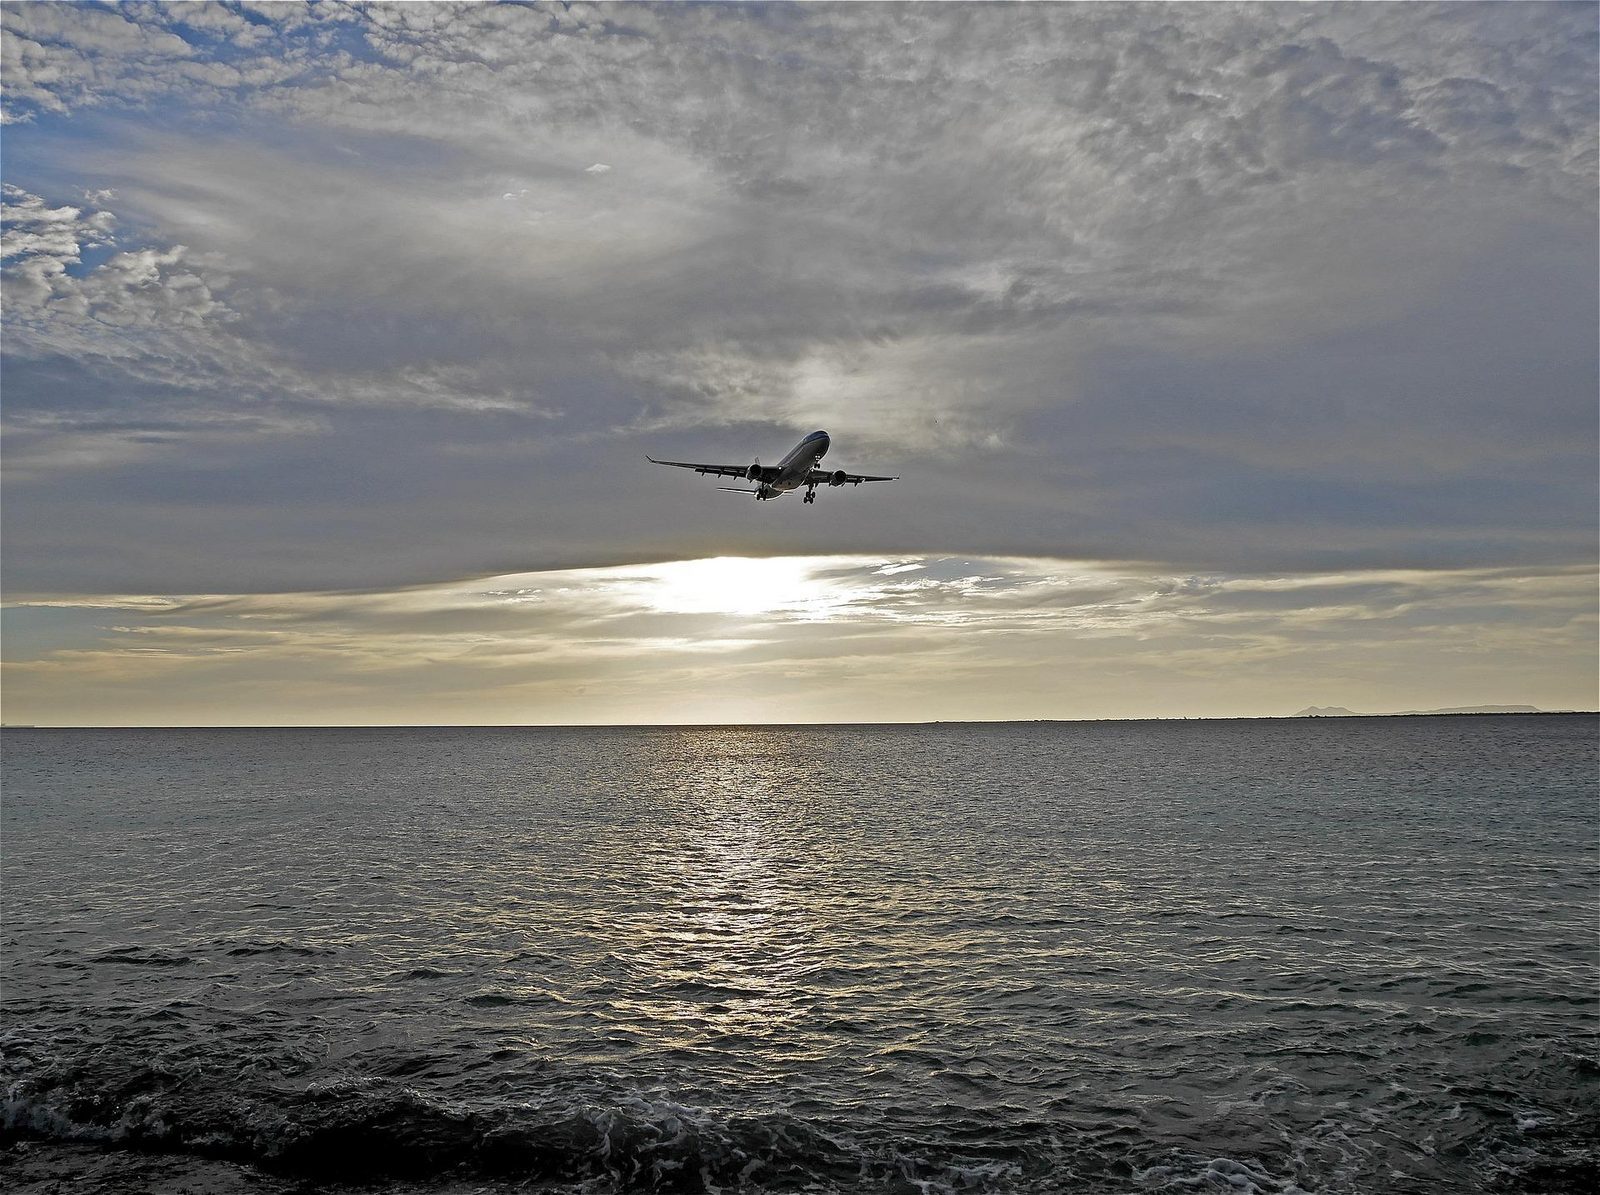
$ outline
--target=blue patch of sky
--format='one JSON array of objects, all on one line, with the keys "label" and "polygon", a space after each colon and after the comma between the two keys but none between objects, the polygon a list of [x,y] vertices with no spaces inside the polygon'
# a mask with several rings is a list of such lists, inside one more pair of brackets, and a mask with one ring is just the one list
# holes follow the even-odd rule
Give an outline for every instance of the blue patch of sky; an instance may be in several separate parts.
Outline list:
[{"label": "blue patch of sky", "polygon": [[389,62],[385,55],[367,40],[368,23],[373,21],[364,11],[367,5],[343,4],[342,8],[352,15],[346,21],[318,26],[314,35],[319,49],[325,52],[342,52],[363,63],[383,65]]},{"label": "blue patch of sky", "polygon": [[[73,206],[86,212],[107,209],[119,215],[114,235],[120,248],[142,247],[141,231],[129,225],[113,195],[121,179],[94,165],[108,154],[135,144],[140,133],[153,127],[174,132],[204,124],[214,129],[232,118],[214,112],[198,113],[177,98],[148,101],[139,111],[137,121],[120,111],[82,110],[69,115],[47,114],[34,121],[6,128],[3,180],[45,200],[50,207]],[[91,199],[91,192],[112,190],[110,199]]]},{"label": "blue patch of sky", "polygon": [[[343,54],[363,63],[382,64],[386,58],[368,39],[368,31],[379,23],[367,13],[367,4],[329,2],[319,5],[320,20],[311,23],[287,26],[258,11],[244,10],[230,4],[225,7],[259,29],[270,30],[278,40],[277,55],[294,50],[311,50],[308,61],[315,63],[317,57]],[[171,22],[166,29],[215,62],[232,65],[262,56],[262,45],[242,45],[230,39],[228,35],[205,26],[190,26],[184,19],[185,5],[177,5],[167,10]]]},{"label": "blue patch of sky", "polygon": [[[122,180],[114,164],[118,155],[137,148],[157,128],[160,137],[214,140],[219,136],[263,150],[289,154],[303,163],[357,163],[390,186],[402,187],[419,175],[448,176],[472,171],[474,165],[468,153],[426,138],[395,134],[333,133],[262,116],[232,106],[196,107],[180,96],[148,100],[135,115],[107,110],[82,110],[70,115],[50,114],[6,129],[4,181],[42,198],[50,207],[71,206],[89,212],[106,208],[116,214],[115,247],[91,249],[83,254],[84,262],[68,271],[80,277],[118,250],[148,247],[159,239],[152,230],[139,227],[114,196]],[[88,197],[99,189],[112,191],[111,198],[96,200]]]},{"label": "blue patch of sky", "polygon": [[6,181],[30,190],[27,178],[48,174],[50,167],[78,147],[104,143],[104,133],[78,115],[40,112],[31,120],[6,126],[4,137],[4,156],[3,171]]},{"label": "blue patch of sky", "polygon": [[[207,26],[191,25],[186,18],[190,11],[198,12],[207,5],[195,5],[192,11],[188,5],[178,4],[167,8],[166,14],[172,23],[171,32],[193,46],[209,48],[229,45],[227,35]],[[256,28],[270,28],[276,24],[269,16],[259,11],[246,9],[231,3],[220,3],[222,7]],[[127,18],[137,21],[142,14],[143,4],[123,5]]]},{"label": "blue patch of sky", "polygon": [[[106,143],[106,136],[67,115],[45,114],[37,121],[9,126],[5,134],[4,181],[40,198],[51,208],[74,207],[87,214],[112,205],[89,198],[89,192],[103,185],[62,165],[65,157],[75,149],[95,147]],[[114,232],[118,244],[80,246],[81,261],[65,267],[69,276],[82,277],[114,255],[127,241],[119,229]]]},{"label": "blue patch of sky", "polygon": [[82,278],[87,276],[121,250],[117,245],[97,245],[80,248],[80,262],[66,264],[65,271],[69,277]]}]

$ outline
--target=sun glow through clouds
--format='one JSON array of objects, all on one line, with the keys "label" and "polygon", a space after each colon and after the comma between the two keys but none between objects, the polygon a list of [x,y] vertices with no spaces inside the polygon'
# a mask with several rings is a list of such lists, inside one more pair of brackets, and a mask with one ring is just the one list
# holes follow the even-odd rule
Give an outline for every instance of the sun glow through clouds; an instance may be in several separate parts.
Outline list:
[{"label": "sun glow through clouds", "polygon": [[[1579,708],[1592,681],[1562,668],[1593,646],[1592,573],[1588,569],[1440,572],[1394,570],[1261,576],[1189,576],[1138,566],[1042,558],[831,555],[772,558],[718,557],[635,565],[513,573],[393,590],[77,598],[45,594],[7,608],[7,716],[26,722],[233,723],[240,708],[264,723],[343,723],[353,718],[400,722],[582,723],[932,720],[972,715],[971,692],[987,686],[981,709],[990,718],[1144,716],[1260,712],[1261,692],[1272,695],[1268,712],[1292,712],[1306,702],[1307,677],[1360,663],[1384,681],[1371,688],[1344,681],[1334,695],[1351,708],[1436,708],[1457,692],[1489,695],[1509,689],[1549,708]],[[1508,650],[1528,660],[1516,673],[1503,665]],[[1436,679],[1417,682],[1424,660]]]},{"label": "sun glow through clouds", "polygon": [[817,575],[816,560],[805,558],[752,558],[720,557],[656,565],[647,570],[648,581],[639,596],[645,605],[661,614],[718,614],[750,616],[786,610],[801,618],[820,618],[850,602],[850,593]]}]

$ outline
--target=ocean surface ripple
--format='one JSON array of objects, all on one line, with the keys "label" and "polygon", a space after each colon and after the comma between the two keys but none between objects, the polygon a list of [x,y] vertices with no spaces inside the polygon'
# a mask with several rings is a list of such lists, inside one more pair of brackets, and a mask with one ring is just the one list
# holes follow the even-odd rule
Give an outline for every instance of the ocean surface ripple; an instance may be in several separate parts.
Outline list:
[{"label": "ocean surface ripple", "polygon": [[1547,716],[774,728],[8,731],[5,737],[1,1175],[11,1191],[285,1191],[379,1184],[398,1191],[1057,1192],[1589,1192],[1599,1184],[1600,830],[1593,718]]}]

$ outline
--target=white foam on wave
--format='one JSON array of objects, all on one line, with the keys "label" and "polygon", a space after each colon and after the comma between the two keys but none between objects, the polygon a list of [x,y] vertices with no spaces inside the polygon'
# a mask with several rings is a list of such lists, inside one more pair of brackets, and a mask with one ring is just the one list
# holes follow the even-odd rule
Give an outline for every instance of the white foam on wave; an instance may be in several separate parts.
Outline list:
[{"label": "white foam on wave", "polygon": [[1237,1192],[1241,1195],[1310,1195],[1293,1178],[1276,1178],[1258,1163],[1252,1164],[1225,1157],[1214,1157],[1191,1168],[1164,1164],[1134,1171],[1134,1180],[1141,1188],[1158,1191],[1197,1190]]}]

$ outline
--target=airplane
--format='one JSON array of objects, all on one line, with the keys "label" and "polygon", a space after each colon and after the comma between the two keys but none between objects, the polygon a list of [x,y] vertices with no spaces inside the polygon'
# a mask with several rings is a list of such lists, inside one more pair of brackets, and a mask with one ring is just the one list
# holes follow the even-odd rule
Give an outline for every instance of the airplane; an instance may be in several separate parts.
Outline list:
[{"label": "airplane", "polygon": [[763,466],[758,459],[751,465],[723,465],[659,460],[646,456],[652,463],[692,469],[698,473],[724,477],[739,477],[756,484],[756,488],[717,487],[732,492],[754,493],[759,501],[774,499],[805,486],[804,504],[815,503],[815,487],[825,484],[834,487],[865,482],[898,480],[898,477],[849,474],[842,470],[830,472],[816,466],[831,444],[828,432],[818,430],[808,435],[775,466]]}]

